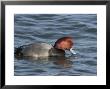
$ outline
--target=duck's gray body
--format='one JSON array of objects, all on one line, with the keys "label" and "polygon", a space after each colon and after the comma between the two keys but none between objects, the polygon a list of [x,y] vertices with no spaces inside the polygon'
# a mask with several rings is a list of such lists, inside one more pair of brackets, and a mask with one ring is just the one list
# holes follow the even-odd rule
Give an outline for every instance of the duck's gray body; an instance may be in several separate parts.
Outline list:
[{"label": "duck's gray body", "polygon": [[46,43],[33,43],[35,44],[24,45],[26,46],[21,46],[15,49],[15,56],[22,57],[20,56],[25,57],[42,57],[55,56],[64,56],[65,54],[65,52],[61,50],[53,48],[53,46]]}]

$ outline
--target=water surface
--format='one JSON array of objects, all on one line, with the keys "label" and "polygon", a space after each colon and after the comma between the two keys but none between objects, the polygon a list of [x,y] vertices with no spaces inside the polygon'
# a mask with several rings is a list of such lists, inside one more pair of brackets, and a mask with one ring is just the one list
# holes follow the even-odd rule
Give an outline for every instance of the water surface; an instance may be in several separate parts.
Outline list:
[{"label": "water surface", "polygon": [[26,58],[20,58],[22,59],[15,58],[14,63],[14,75],[17,76],[42,76],[96,76],[97,74],[97,18],[96,14],[15,14],[14,19],[14,44],[15,47],[18,47],[22,45],[25,45],[36,42],[45,42],[53,45],[57,39],[63,37],[68,36],[72,36],[74,39],[74,46],[77,53],[76,55],[72,56],[69,55],[71,54],[67,54],[65,58],[59,57],[61,58],[55,57],[38,59]]}]

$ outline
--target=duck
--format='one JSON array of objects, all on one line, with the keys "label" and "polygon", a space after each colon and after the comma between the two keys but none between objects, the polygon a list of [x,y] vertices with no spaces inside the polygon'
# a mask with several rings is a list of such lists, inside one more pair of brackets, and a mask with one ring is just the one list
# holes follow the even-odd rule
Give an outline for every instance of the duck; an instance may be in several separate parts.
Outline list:
[{"label": "duck", "polygon": [[15,53],[15,57],[32,57],[37,58],[42,57],[46,57],[61,56],[65,56],[66,52],[64,51],[69,50],[72,54],[76,54],[73,47],[74,43],[73,42],[73,38],[68,36],[69,37],[62,37],[55,41],[57,42],[53,43],[55,44],[53,45],[46,43],[42,43],[36,42],[38,43],[32,43],[27,45],[23,45],[17,48],[15,48],[14,55]]}]

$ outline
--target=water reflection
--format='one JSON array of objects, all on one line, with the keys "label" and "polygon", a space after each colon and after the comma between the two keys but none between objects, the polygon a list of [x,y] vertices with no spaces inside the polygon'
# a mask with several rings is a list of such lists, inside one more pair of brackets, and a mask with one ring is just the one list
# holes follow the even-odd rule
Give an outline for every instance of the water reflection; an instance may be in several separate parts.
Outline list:
[{"label": "water reflection", "polygon": [[56,65],[60,65],[60,66],[65,68],[73,66],[72,65],[72,61],[68,59],[70,58],[62,57],[56,57],[58,58],[54,58],[54,62],[52,62]]},{"label": "water reflection", "polygon": [[65,68],[72,67],[73,65],[72,66],[73,62],[72,63],[73,57],[72,59],[71,61],[71,57],[66,57],[62,56],[60,57],[44,57],[40,58],[42,57],[38,58],[27,57],[19,58],[19,57],[15,59],[20,60],[26,60],[30,62],[38,64],[39,63],[45,64],[46,63],[53,63],[51,64],[55,65],[60,68],[60,67]]}]

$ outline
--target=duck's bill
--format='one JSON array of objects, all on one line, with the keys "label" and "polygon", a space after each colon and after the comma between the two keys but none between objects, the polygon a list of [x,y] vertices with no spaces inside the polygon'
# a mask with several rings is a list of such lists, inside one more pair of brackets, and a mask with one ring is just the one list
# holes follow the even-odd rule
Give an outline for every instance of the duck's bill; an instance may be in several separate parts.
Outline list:
[{"label": "duck's bill", "polygon": [[75,55],[76,53],[72,47],[70,50],[71,53]]}]

